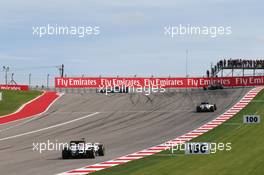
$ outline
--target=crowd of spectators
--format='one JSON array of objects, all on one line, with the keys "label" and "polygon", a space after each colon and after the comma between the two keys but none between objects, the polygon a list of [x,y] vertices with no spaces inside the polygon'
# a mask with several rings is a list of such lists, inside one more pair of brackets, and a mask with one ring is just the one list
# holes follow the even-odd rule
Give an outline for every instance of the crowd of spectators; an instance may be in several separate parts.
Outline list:
[{"label": "crowd of spectators", "polygon": [[207,75],[207,77],[214,76],[216,76],[219,71],[223,69],[264,69],[264,60],[262,59],[255,60],[243,59],[225,59],[218,61],[216,65],[215,66],[211,68],[211,73],[208,69],[206,73]]}]

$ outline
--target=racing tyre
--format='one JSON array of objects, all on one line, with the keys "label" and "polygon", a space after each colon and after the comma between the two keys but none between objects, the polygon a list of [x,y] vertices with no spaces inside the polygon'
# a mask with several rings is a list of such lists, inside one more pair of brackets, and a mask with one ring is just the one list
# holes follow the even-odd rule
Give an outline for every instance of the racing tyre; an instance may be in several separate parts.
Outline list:
[{"label": "racing tyre", "polygon": [[209,110],[211,111],[209,112],[214,112],[214,107],[212,105]]},{"label": "racing tyre", "polygon": [[95,152],[92,148],[92,150],[87,150],[86,153],[86,157],[89,158],[94,159],[96,155],[95,156]]},{"label": "racing tyre", "polygon": [[215,103],[214,106],[214,110],[217,110],[217,107]]},{"label": "racing tyre", "polygon": [[201,110],[200,106],[197,106],[196,109],[197,112],[201,112]]},{"label": "racing tyre", "polygon": [[99,145],[98,155],[100,156],[104,156],[105,154],[105,149],[103,145]]},{"label": "racing tyre", "polygon": [[62,151],[62,159],[69,159],[71,156],[70,151],[66,148],[65,147]]}]

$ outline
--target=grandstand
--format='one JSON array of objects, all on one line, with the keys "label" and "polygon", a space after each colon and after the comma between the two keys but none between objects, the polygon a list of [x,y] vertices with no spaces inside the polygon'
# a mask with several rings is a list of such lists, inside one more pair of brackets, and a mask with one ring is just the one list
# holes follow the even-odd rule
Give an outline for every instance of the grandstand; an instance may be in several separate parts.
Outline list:
[{"label": "grandstand", "polygon": [[[206,72],[207,77],[217,77],[220,75],[221,77],[226,76],[230,76],[230,73],[233,78],[235,71],[239,74],[235,76],[241,75],[239,76],[243,76],[247,75],[245,73],[246,70],[250,70],[251,71],[250,75],[254,76],[256,75],[256,71],[259,70],[263,72],[258,74],[263,74],[264,70],[264,59],[259,59],[255,60],[251,59],[235,59],[229,58],[231,59],[221,59],[221,60],[217,62],[217,64],[213,66],[212,64],[211,69],[211,70]],[[226,75],[224,75],[225,71],[228,71]]]}]

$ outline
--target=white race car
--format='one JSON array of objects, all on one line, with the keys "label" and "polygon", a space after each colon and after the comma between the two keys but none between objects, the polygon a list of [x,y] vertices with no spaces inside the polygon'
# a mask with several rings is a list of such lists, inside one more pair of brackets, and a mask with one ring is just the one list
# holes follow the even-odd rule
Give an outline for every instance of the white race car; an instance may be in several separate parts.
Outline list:
[{"label": "white race car", "polygon": [[71,141],[69,145],[62,150],[62,157],[63,159],[78,158],[90,158],[94,159],[97,156],[104,156],[105,154],[105,149],[102,143],[86,143],[84,139],[83,140],[77,141]]},{"label": "white race car", "polygon": [[210,104],[207,102],[203,102],[198,106],[196,107],[196,111],[199,112],[215,112],[213,111],[217,110],[216,104]]}]

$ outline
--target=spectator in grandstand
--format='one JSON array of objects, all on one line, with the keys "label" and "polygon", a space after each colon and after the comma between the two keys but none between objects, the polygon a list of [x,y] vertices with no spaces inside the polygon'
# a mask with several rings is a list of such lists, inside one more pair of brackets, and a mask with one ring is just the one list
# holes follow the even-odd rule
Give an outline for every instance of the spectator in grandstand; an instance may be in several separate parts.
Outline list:
[{"label": "spectator in grandstand", "polygon": [[239,59],[231,59],[230,57],[230,59],[226,61],[226,59],[222,60],[219,61],[216,65],[218,69],[219,70],[223,68],[264,68],[264,60],[255,60]]},{"label": "spectator in grandstand", "polygon": [[[219,61],[217,63],[213,68],[212,66],[211,72],[211,76],[215,76],[216,76],[218,72],[224,68],[235,69],[233,68],[240,69],[253,69],[257,68],[260,69],[264,69],[264,59],[251,60],[249,59],[235,59],[229,58],[231,59],[222,59]],[[210,76],[210,72],[209,69],[206,73],[207,77],[209,77]]]},{"label": "spectator in grandstand", "polygon": [[206,73],[208,79],[210,76],[210,71],[208,69]]}]

